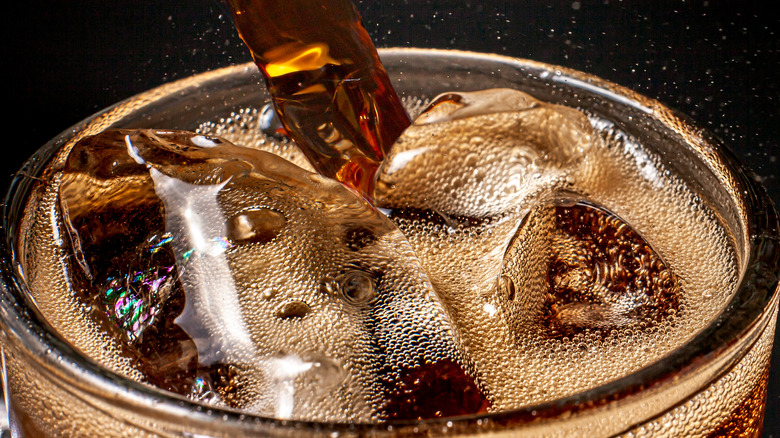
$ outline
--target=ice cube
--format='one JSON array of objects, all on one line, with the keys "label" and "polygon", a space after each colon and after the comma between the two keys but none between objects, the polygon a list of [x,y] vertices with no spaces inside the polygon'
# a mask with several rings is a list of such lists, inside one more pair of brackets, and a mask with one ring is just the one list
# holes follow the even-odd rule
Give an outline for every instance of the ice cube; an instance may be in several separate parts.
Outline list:
[{"label": "ice cube", "polygon": [[97,324],[105,328],[146,382],[207,402],[248,410],[261,415],[320,421],[366,421],[422,418],[473,413],[486,409],[487,401],[472,375],[473,368],[465,357],[458,334],[408,243],[391,221],[338,182],[304,170],[272,154],[235,145],[218,138],[177,131],[119,130],[105,132],[77,143],[65,162],[59,194],[60,212],[67,231],[72,286]]},{"label": "ice cube", "polygon": [[518,367],[517,372],[505,374],[524,383],[524,392],[502,394],[507,398],[496,404],[511,406],[535,404],[571,395],[618,378],[656,359],[670,328],[678,324],[683,307],[683,295],[679,278],[644,239],[629,225],[611,212],[595,204],[562,199],[557,202],[535,206],[526,218],[509,246],[499,278],[499,310],[514,337],[511,341],[518,348],[514,362],[503,366],[507,369]]},{"label": "ice cube", "polygon": [[496,410],[515,408],[527,402],[527,370],[519,363],[520,347],[516,340],[516,326],[526,316],[506,304],[510,297],[524,309],[533,305],[532,298],[524,296],[521,281],[541,283],[545,273],[539,259],[528,262],[528,270],[501,275],[505,255],[518,228],[530,209],[569,189],[567,177],[600,140],[584,114],[571,108],[544,103],[516,90],[496,89],[476,92],[444,94],[435,99],[398,140],[378,171],[375,200],[404,232],[462,334],[464,343]]},{"label": "ice cube", "polygon": [[541,102],[520,91],[508,89],[494,89],[475,92],[445,94],[434,99],[429,106],[400,137],[377,172],[376,203],[388,206],[429,210],[449,218],[462,217],[480,219],[498,217],[527,204],[527,198],[550,184],[570,167],[578,163],[599,139],[584,114],[571,108]]}]

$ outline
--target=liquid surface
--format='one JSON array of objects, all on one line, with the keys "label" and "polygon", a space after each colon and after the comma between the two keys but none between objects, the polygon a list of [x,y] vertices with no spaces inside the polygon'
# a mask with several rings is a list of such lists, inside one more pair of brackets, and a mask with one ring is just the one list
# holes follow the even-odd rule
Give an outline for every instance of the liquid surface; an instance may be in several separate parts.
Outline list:
[{"label": "liquid surface", "polygon": [[257,136],[263,112],[248,110],[232,116],[232,127],[206,122],[197,133],[166,131],[109,131],[81,141],[47,172],[48,184],[30,204],[22,238],[23,268],[36,304],[61,335],[84,353],[119,374],[213,405],[232,407],[265,416],[310,420],[369,422],[436,417],[512,409],[559,398],[617,379],[663,356],[712,320],[734,287],[736,266],[729,239],[714,215],[649,153],[612,125],[569,108],[546,104],[512,89],[450,94],[438,97],[397,142],[377,172],[376,208],[339,184],[259,149],[275,150],[294,162],[301,156],[284,141]]}]

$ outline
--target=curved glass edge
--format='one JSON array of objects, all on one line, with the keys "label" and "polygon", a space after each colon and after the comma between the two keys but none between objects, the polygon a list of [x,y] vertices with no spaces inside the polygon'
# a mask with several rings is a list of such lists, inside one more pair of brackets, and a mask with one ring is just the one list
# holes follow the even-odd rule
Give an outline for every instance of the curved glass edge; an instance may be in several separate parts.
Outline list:
[{"label": "curved glass edge", "polygon": [[[96,387],[115,395],[113,401],[130,409],[171,416],[184,422],[209,424],[218,419],[222,428],[246,430],[286,427],[302,430],[343,432],[378,431],[407,426],[438,428],[442,424],[469,427],[489,423],[500,428],[552,418],[565,413],[577,413],[617,401],[637,392],[661,385],[670,379],[693,371],[702,363],[733,345],[762,320],[778,291],[778,267],[780,263],[780,239],[777,213],[767,193],[741,164],[734,154],[713,137],[707,139],[715,146],[722,165],[732,177],[733,192],[742,194],[740,209],[745,213],[745,233],[749,240],[744,273],[735,294],[719,317],[687,343],[657,362],[621,379],[568,397],[514,411],[472,416],[386,424],[348,424],[277,420],[215,407],[200,405],[177,395],[163,392],[117,376],[81,355],[51,331],[25,299],[25,287],[13,261],[13,233],[22,203],[36,181],[24,175],[34,175],[75,132],[83,132],[101,118],[123,106],[120,102],[65,131],[42,148],[27,162],[14,180],[3,204],[3,219],[0,230],[5,236],[0,241],[0,251],[3,255],[0,265],[0,320],[7,336],[13,336],[48,370],[89,392]],[[555,73],[570,86],[597,87],[603,90],[602,96],[623,104],[630,99],[647,108],[661,104],[620,86],[580,72],[527,60],[469,52],[428,49],[379,49],[383,58],[436,55],[503,63],[512,68]],[[128,100],[185,90],[194,81],[219,81],[232,75],[257,76],[249,63],[212,71],[156,88]]]}]

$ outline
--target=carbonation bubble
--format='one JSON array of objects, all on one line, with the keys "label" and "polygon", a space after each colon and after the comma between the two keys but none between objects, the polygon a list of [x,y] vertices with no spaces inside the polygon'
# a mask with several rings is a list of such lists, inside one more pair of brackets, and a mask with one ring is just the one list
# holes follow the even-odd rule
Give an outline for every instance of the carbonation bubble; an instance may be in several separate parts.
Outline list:
[{"label": "carbonation bubble", "polygon": [[358,270],[354,270],[343,275],[339,282],[340,292],[346,301],[352,304],[360,306],[368,304],[375,299],[376,295],[375,288],[375,279],[368,273]]}]

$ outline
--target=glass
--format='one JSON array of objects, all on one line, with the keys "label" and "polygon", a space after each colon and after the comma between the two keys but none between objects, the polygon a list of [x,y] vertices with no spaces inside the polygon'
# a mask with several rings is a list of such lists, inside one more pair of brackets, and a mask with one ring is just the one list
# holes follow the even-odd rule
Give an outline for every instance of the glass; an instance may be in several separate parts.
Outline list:
[{"label": "glass", "polygon": [[13,431],[21,436],[70,435],[123,436],[340,436],[449,435],[472,434],[524,436],[706,436],[714,430],[731,435],[738,428],[748,436],[758,436],[762,420],[768,369],[778,306],[777,277],[779,257],[777,216],[767,195],[718,141],[655,101],[587,74],[530,61],[472,53],[414,49],[387,49],[380,53],[400,95],[432,98],[443,91],[466,91],[497,87],[518,88],[541,99],[584,109],[616,124],[642,142],[712,207],[733,239],[739,273],[739,286],[723,303],[721,311],[699,331],[661,359],[616,380],[553,401],[514,411],[470,417],[375,425],[318,423],[274,420],[198,404],[121,378],[84,358],[52,331],[29,298],[16,249],[18,225],[28,196],[38,190],[36,175],[61,146],[108,128],[159,127],[194,130],[204,122],[216,121],[248,107],[260,108],[267,101],[254,68],[248,64],[221,69],[165,85],[108,108],[57,136],[30,159],[13,183],[5,204],[1,304],[4,387]]}]

